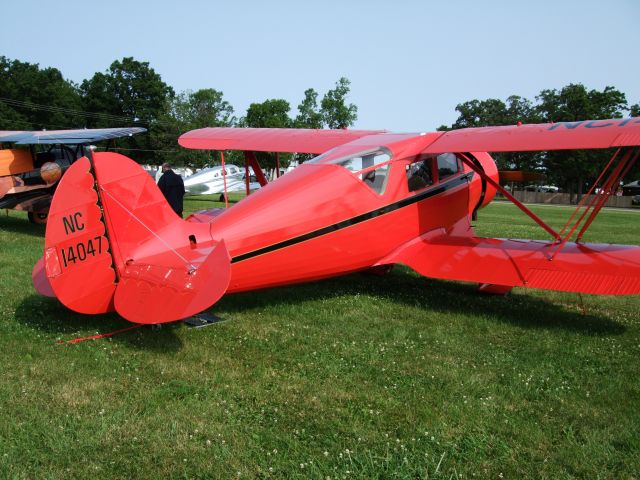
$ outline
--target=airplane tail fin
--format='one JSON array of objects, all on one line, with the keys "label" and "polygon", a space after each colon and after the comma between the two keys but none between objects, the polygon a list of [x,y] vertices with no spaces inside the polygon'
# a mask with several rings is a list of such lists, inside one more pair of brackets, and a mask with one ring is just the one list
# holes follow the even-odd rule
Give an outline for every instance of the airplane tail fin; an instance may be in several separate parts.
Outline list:
[{"label": "airplane tail fin", "polygon": [[188,317],[209,307],[225,293],[230,280],[230,258],[224,242],[212,239],[209,224],[185,222],[173,211],[149,174],[133,161],[118,153],[100,152],[76,161],[63,177],[53,198],[46,229],[44,259],[34,267],[33,278],[36,289],[43,294],[55,295],[66,307],[81,313],[100,313],[115,310],[128,321],[151,324],[169,322]]}]

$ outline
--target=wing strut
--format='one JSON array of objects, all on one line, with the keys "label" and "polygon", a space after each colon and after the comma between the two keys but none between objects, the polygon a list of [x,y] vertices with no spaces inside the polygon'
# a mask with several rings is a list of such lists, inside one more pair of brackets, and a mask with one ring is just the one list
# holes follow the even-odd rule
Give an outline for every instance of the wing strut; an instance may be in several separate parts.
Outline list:
[{"label": "wing strut", "polygon": [[582,237],[602,208],[610,196],[615,190],[615,186],[634,164],[640,152],[635,153],[630,149],[625,153],[619,163],[613,169],[603,184],[602,190],[602,194],[592,195],[595,189],[620,152],[619,148],[614,154],[586,195],[580,203],[560,233],[563,233],[573,218],[584,204],[585,200],[591,196],[591,200],[584,211],[550,257],[550,261],[557,255],[571,238],[576,230],[582,223],[587,214],[592,211],[577,236],[576,243],[579,243]]},{"label": "wing strut", "polygon": [[[559,233],[554,230],[506,190],[491,178],[470,158],[472,154],[460,154],[461,160],[508,199],[549,233],[553,236],[558,245],[556,249],[547,259],[552,260],[562,249],[571,238],[580,225],[583,224],[576,238],[576,243],[580,242],[583,236],[612,194],[619,182],[631,169],[640,155],[640,149],[636,149],[634,153],[632,149],[627,150],[620,161],[611,171],[603,184],[602,193],[598,195],[593,195],[595,189],[612,165],[620,152],[618,148],[588,192],[583,198]],[[564,237],[562,236],[586,201],[591,196],[589,204]],[[588,218],[583,222],[588,213]]]},{"label": "wing strut", "polygon": [[470,154],[459,154],[462,161],[491,185],[513,203],[528,216],[533,220],[552,236],[555,240],[560,241],[562,240],[561,235],[536,215],[521,202],[499,184],[486,174],[482,168],[474,163],[469,156]]},{"label": "wing strut", "polygon": [[617,176],[614,177],[614,173],[613,171],[609,183],[604,188],[604,192],[594,210],[578,234],[576,241],[578,243],[597,215],[606,202],[615,191],[617,186],[622,178],[624,178],[635,163],[640,153],[640,149],[636,149],[635,155],[634,153],[632,157],[632,152],[630,149],[621,162],[619,171]]},{"label": "wing strut", "polygon": [[264,187],[268,183],[264,175],[257,159],[256,155],[254,151],[244,151],[245,160],[245,164],[250,165],[253,169],[257,179],[261,186]]}]

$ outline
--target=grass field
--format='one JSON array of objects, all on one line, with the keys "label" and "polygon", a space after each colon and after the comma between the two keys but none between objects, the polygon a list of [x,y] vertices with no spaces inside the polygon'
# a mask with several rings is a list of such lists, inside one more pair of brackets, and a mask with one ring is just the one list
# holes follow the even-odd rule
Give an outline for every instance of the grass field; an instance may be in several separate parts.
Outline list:
[{"label": "grass field", "polygon": [[[42,253],[43,229],[31,226],[21,213],[0,214],[0,478],[627,478],[640,479],[640,297],[596,297],[517,289],[507,297],[481,296],[469,285],[425,279],[401,267],[385,277],[353,275],[318,283],[226,296],[211,311],[226,321],[200,330],[177,325],[156,331],[146,327],[105,339],[64,346],[55,342],[124,328],[129,324],[115,315],[84,316],[70,312],[53,300],[37,297],[31,285],[31,267]],[[480,212],[477,230],[480,235],[544,238],[539,229],[508,204],[495,204]],[[639,244],[640,212],[604,211],[586,240]],[[568,214],[567,208],[535,207],[534,211],[558,226]],[[188,199],[187,211],[212,206],[210,201]]]}]

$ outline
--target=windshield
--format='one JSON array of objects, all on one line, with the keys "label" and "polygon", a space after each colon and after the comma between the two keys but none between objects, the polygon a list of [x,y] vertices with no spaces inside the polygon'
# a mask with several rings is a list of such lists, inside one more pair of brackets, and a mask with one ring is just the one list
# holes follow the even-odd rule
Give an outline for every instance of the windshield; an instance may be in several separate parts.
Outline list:
[{"label": "windshield", "polygon": [[340,165],[353,172],[358,172],[390,161],[392,157],[390,150],[385,147],[380,147],[342,156],[331,159],[330,157],[336,153],[335,148],[305,163],[314,163],[335,164]]}]

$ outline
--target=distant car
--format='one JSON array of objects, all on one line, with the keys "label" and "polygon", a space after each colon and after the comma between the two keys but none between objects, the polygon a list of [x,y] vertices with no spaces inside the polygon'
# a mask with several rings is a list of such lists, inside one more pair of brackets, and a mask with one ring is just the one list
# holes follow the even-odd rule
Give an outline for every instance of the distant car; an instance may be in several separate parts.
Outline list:
[{"label": "distant car", "polygon": [[640,195],[634,195],[632,199],[632,204],[635,205],[640,205]]},{"label": "distant car", "polygon": [[558,193],[560,191],[559,187],[551,185],[529,185],[525,187],[525,191],[536,192],[554,193]]}]

